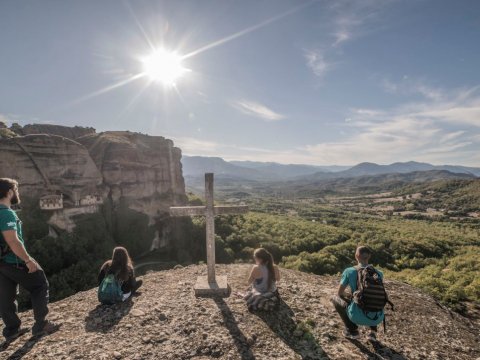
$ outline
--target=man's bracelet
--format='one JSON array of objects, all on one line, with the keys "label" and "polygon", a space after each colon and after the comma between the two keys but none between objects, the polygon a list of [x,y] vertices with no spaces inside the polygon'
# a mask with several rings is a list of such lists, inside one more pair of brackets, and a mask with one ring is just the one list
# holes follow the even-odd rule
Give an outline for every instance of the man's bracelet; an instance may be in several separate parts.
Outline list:
[{"label": "man's bracelet", "polygon": [[29,260],[25,261],[25,264],[27,264],[33,261],[31,259],[27,259]]}]

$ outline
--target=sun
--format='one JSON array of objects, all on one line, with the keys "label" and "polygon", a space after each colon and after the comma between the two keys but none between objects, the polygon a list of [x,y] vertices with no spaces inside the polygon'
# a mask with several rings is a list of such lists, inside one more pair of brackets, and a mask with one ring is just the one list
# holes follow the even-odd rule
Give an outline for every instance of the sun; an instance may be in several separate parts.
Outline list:
[{"label": "sun", "polygon": [[175,52],[171,52],[164,49],[158,49],[142,59],[144,74],[154,81],[160,82],[168,86],[173,86],[177,80],[190,70],[186,68],[182,65],[182,57]]}]

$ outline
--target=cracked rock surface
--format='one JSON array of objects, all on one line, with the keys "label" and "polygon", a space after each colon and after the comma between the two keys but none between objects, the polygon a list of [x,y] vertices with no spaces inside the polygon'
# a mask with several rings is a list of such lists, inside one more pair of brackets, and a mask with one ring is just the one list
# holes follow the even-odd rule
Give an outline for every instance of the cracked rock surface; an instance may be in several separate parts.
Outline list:
[{"label": "cracked rock surface", "polygon": [[[354,342],[342,338],[342,324],[328,299],[337,289],[338,278],[314,275],[282,269],[282,280],[279,285],[282,302],[279,311],[270,313],[250,313],[242,300],[233,295],[223,299],[196,298],[192,291],[197,275],[205,275],[207,266],[193,266],[149,273],[143,277],[144,283],[140,294],[127,303],[111,306],[99,306],[96,296],[96,289],[80,293],[50,305],[50,319],[64,324],[60,331],[35,341],[25,334],[0,352],[0,359],[235,359],[426,359],[430,360],[453,359],[480,359],[480,325],[440,306],[429,296],[410,286],[395,282],[387,282],[387,288],[396,307],[396,312],[387,311],[387,333],[379,332],[379,344],[374,346],[363,338]],[[242,264],[217,266],[217,275],[227,275],[234,292],[244,290],[244,285],[250,266]],[[32,315],[30,311],[20,314],[25,326],[32,326]]]}]

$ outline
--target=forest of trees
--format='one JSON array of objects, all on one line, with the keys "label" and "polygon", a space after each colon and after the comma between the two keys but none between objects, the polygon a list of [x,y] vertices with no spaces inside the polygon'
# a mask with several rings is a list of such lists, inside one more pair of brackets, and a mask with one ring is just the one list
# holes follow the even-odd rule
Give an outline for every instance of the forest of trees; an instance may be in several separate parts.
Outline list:
[{"label": "forest of trees", "polygon": [[462,301],[480,301],[480,240],[479,236],[480,224],[445,222],[438,222],[397,218],[386,219],[348,214],[338,214],[336,222],[306,220],[296,216],[274,215],[258,213],[251,213],[242,217],[220,217],[217,222],[217,243],[219,259],[224,262],[243,261],[250,260],[253,249],[261,246],[271,251],[277,261],[285,267],[318,274],[336,274],[354,263],[353,255],[358,244],[369,245],[374,251],[373,263],[385,272],[389,278],[398,279],[419,287],[427,291],[443,302],[459,310],[463,309]]},{"label": "forest of trees", "polygon": [[405,186],[395,192],[400,195],[404,195],[418,192],[423,194],[422,199],[416,200],[414,206],[421,207],[444,208],[451,214],[459,216],[467,215],[468,213],[480,210],[480,180],[443,180],[430,183]]}]

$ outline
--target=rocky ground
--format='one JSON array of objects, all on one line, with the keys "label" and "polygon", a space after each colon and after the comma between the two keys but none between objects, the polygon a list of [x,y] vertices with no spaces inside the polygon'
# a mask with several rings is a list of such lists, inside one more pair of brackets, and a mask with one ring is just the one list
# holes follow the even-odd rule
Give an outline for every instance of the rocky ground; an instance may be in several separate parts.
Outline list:
[{"label": "rocky ground", "polygon": [[[438,305],[433,299],[416,289],[401,283],[387,283],[392,299],[398,308],[394,313],[388,312],[388,333],[379,332],[381,344],[374,346],[363,340],[351,342],[341,336],[342,326],[328,299],[337,286],[338,278],[318,276],[282,269],[283,278],[279,287],[283,302],[278,312],[267,314],[248,312],[242,300],[234,296],[224,299],[195,298],[192,288],[197,275],[206,273],[206,266],[190,266],[184,268],[147,274],[143,277],[144,283],[141,294],[129,302],[113,306],[98,306],[95,290],[80,293],[51,305],[51,319],[64,324],[59,332],[35,341],[25,335],[0,351],[0,359],[245,359],[426,359],[430,360],[451,359],[480,359],[480,326]],[[217,274],[227,274],[234,290],[242,290],[249,267],[245,265],[218,266]],[[21,313],[25,325],[31,325],[32,312]]]}]

